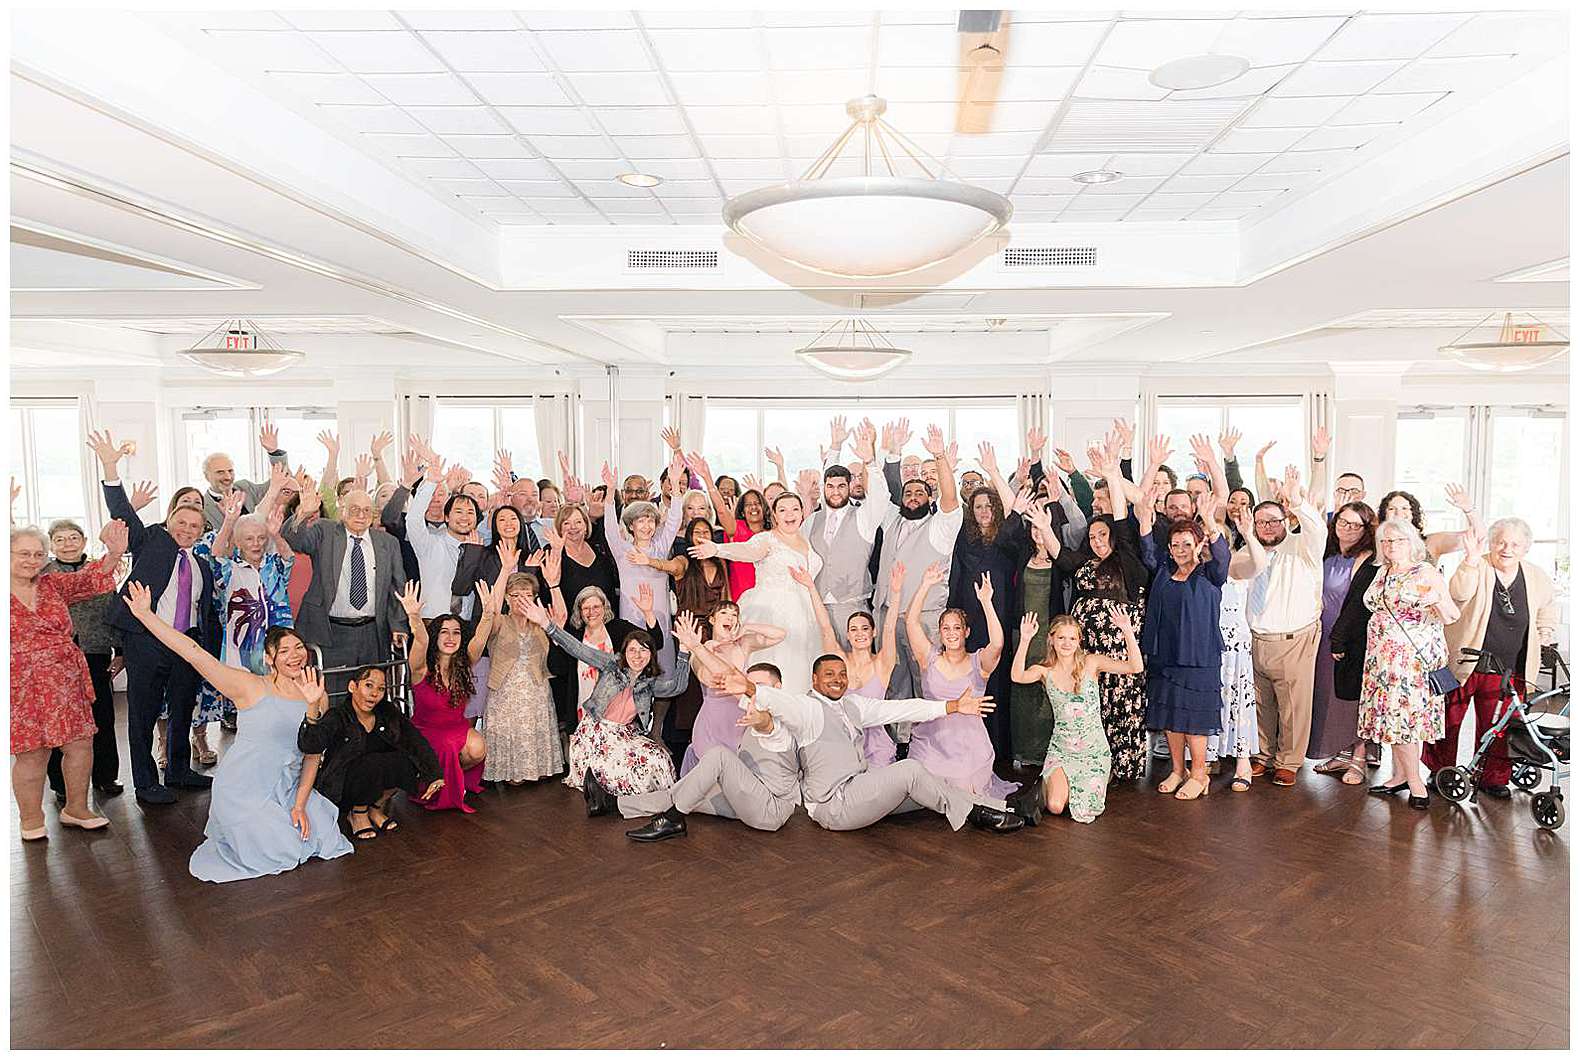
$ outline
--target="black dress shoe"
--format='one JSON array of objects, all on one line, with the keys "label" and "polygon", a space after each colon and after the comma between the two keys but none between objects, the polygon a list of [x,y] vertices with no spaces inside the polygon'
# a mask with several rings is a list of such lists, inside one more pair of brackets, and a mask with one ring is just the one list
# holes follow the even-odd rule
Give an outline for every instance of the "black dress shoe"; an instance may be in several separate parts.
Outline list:
[{"label": "black dress shoe", "polygon": [[1408,804],[1411,808],[1419,810],[1427,810],[1430,805],[1430,795],[1416,796],[1412,794],[1407,799]]},{"label": "black dress shoe", "polygon": [[1481,784],[1477,786],[1482,793],[1490,797],[1501,800],[1507,800],[1511,799],[1512,795],[1510,788],[1507,784]]},{"label": "black dress shoe", "polygon": [[613,799],[607,791],[598,782],[592,771],[590,767],[584,772],[583,787],[588,817],[593,817],[606,815],[611,811]]},{"label": "black dress shoe", "polygon": [[1024,819],[1018,814],[1010,811],[997,809],[977,804],[970,812],[966,821],[974,826],[998,834],[1011,832],[1021,829],[1024,825]]},{"label": "black dress shoe", "polygon": [[166,786],[194,790],[201,790],[211,788],[214,778],[189,770],[183,775],[173,778],[167,775],[166,780]]},{"label": "black dress shoe", "polygon": [[1407,782],[1393,785],[1381,784],[1372,785],[1368,789],[1368,794],[1376,796],[1389,796],[1394,795],[1406,790],[1408,786]]},{"label": "black dress shoe", "polygon": [[151,787],[135,789],[135,797],[139,803],[157,805],[166,805],[175,803],[177,799],[176,794],[163,785],[155,785]]},{"label": "black dress shoe", "polygon": [[628,837],[639,842],[655,842],[684,836],[687,831],[684,815],[672,810],[653,817],[645,826],[625,832]]},{"label": "black dress shoe", "polygon": [[124,786],[117,782],[111,782],[103,784],[94,783],[94,789],[96,793],[103,797],[115,797],[121,795],[124,791]]},{"label": "black dress shoe", "polygon": [[1026,784],[1012,796],[1008,803],[1010,810],[1020,816],[1026,826],[1035,827],[1039,825],[1045,811],[1041,780],[1039,778]]},{"label": "black dress shoe", "polygon": [[67,802],[67,795],[63,792],[55,792],[54,796],[58,806],[65,806]]}]

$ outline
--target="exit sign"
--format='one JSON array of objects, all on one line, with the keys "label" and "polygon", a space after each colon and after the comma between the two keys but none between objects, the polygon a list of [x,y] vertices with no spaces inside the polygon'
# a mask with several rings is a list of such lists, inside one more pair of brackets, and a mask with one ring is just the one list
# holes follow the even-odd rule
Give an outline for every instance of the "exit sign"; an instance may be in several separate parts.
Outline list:
[{"label": "exit sign", "polygon": [[228,331],[224,337],[223,348],[227,350],[250,351],[256,349],[254,336],[250,333],[245,331]]}]

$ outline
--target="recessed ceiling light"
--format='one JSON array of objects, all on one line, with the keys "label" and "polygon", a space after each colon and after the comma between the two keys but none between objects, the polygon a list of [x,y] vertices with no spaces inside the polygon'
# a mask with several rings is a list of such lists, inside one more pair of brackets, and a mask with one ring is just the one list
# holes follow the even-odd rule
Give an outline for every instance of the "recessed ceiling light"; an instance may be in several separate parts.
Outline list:
[{"label": "recessed ceiling light", "polygon": [[1100,169],[1076,173],[1070,179],[1076,182],[1084,184],[1103,184],[1117,181],[1123,179],[1123,174],[1117,171]]},{"label": "recessed ceiling light", "polygon": [[652,188],[662,183],[662,178],[648,174],[632,172],[617,175],[616,179],[625,185],[641,188]]},{"label": "recessed ceiling light", "polygon": [[1149,81],[1158,87],[1174,90],[1202,89],[1218,86],[1239,77],[1250,68],[1250,62],[1243,57],[1231,55],[1197,55],[1173,60],[1154,69],[1149,76]]}]

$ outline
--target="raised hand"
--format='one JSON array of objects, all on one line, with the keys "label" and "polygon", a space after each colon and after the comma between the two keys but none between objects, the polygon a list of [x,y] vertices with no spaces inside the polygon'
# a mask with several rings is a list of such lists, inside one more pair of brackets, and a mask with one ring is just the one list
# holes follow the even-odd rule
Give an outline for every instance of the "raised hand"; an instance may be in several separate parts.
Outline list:
[{"label": "raised hand", "polygon": [[266,520],[266,525],[271,537],[279,538],[285,519],[285,505],[277,503],[272,505]]},{"label": "raised hand", "polygon": [[10,479],[10,497],[11,505],[14,509],[15,502],[22,493],[22,489],[17,483],[13,475]]},{"label": "raised hand", "polygon": [[1219,435],[1218,444],[1225,462],[1233,459],[1236,447],[1242,436],[1239,430],[1231,427]]},{"label": "raised hand", "polygon": [[807,568],[799,566],[794,566],[789,568],[788,572],[791,578],[799,584],[809,589],[815,590],[815,580]]},{"label": "raised hand", "polygon": [[128,544],[129,536],[127,525],[124,521],[117,519],[109,521],[105,524],[99,536],[100,542],[104,544],[110,553],[117,556],[125,552]]},{"label": "raised hand", "polygon": [[561,578],[563,549],[557,539],[546,552],[534,553],[542,556],[541,572],[544,579],[546,588],[559,585]]},{"label": "raised hand", "polygon": [[1331,446],[1331,435],[1326,426],[1318,426],[1313,433],[1312,442],[1312,454],[1314,459],[1320,460],[1326,457]]},{"label": "raised hand", "polygon": [[261,426],[260,433],[260,443],[265,452],[272,453],[278,449],[278,433],[276,425],[271,421],[266,419]]},{"label": "raised hand", "polygon": [[1196,459],[1198,467],[1205,471],[1211,467],[1213,456],[1211,438],[1204,434],[1191,435],[1189,441],[1192,452]]},{"label": "raised hand", "polygon": [[1067,450],[1060,448],[1055,448],[1054,452],[1057,466],[1066,474],[1074,474],[1077,469],[1073,458]]},{"label": "raised hand", "polygon": [[643,583],[638,586],[636,597],[636,608],[648,621],[651,626],[653,619],[653,593],[651,584]]},{"label": "raised hand", "polygon": [[898,455],[910,441],[912,436],[908,417],[901,417],[890,425],[893,432],[892,436],[894,444],[887,450]]},{"label": "raised hand", "polygon": [[957,713],[973,715],[984,715],[993,713],[993,696],[980,696],[970,692],[965,692],[955,700]]},{"label": "raised hand", "polygon": [[1040,460],[1047,444],[1048,439],[1046,433],[1039,428],[1033,427],[1027,430],[1026,438],[1028,455],[1035,461]]},{"label": "raised hand", "polygon": [[550,625],[551,617],[546,608],[537,599],[527,603],[522,610],[524,617],[529,621],[545,629]]},{"label": "raised hand", "polygon": [[865,419],[855,428],[852,449],[857,458],[869,465],[876,461],[876,443],[877,433],[876,429],[870,420]]},{"label": "raised hand", "polygon": [[421,602],[418,584],[416,581],[407,581],[403,591],[397,598],[408,617],[414,622],[421,620]]},{"label": "raised hand", "polygon": [[1017,461],[1016,472],[1016,481],[1022,483],[1030,483],[1032,462],[1029,457],[1022,457]]},{"label": "raised hand", "polygon": [[401,485],[414,485],[422,474],[422,458],[416,449],[409,448],[402,453],[401,464]]},{"label": "raised hand", "polygon": [[681,447],[681,439],[680,432],[673,426],[663,428],[660,433],[661,438],[671,451],[678,453]]},{"label": "raised hand", "polygon": [[796,482],[797,492],[804,497],[815,496],[818,488],[818,473],[811,469],[803,469],[798,474]]},{"label": "raised hand", "polygon": [[97,432],[90,432],[87,438],[87,444],[95,453],[104,471],[104,479],[109,480],[115,478],[115,469],[122,455],[122,449],[113,442],[111,434],[108,430]]},{"label": "raised hand", "polygon": [[994,593],[991,577],[988,573],[984,573],[975,585],[975,594],[985,609],[991,606]]},{"label": "raised hand", "polygon": [[920,591],[924,591],[932,586],[942,583],[945,579],[945,572],[942,564],[936,562],[928,566],[922,575]]},{"label": "raised hand", "polygon": [[770,463],[780,470],[781,477],[783,475],[784,461],[781,451],[775,447],[765,447],[764,454]]},{"label": "raised hand", "polygon": [[606,460],[602,465],[601,474],[601,482],[610,490],[608,499],[612,502],[614,500],[617,483],[615,472]]},{"label": "raised hand", "polygon": [[547,549],[541,547],[528,554],[523,565],[529,568],[537,568],[541,572]]},{"label": "raised hand", "polygon": [[676,642],[689,651],[694,650],[700,642],[700,635],[697,620],[689,611],[682,611],[676,616],[673,630]]},{"label": "raised hand", "polygon": [[1243,540],[1250,540],[1252,533],[1252,515],[1251,510],[1248,506],[1239,512],[1231,521]]},{"label": "raised hand", "polygon": [[376,460],[382,457],[385,451],[394,440],[393,434],[387,430],[382,430],[373,436],[370,442],[370,454]]},{"label": "raised hand", "polygon": [[471,480],[471,472],[461,465],[457,464],[446,473],[444,481],[447,489],[451,495],[456,494]]},{"label": "raised hand", "polygon": [[562,450],[558,450],[556,454],[558,465],[561,471],[562,477],[562,482],[569,482],[573,477],[567,454]]},{"label": "raised hand", "polygon": [[1475,505],[1468,491],[1462,484],[1450,483],[1445,485],[1445,495],[1449,502],[1456,508],[1467,514],[1473,510]]},{"label": "raised hand", "polygon": [[1119,445],[1121,452],[1126,449],[1133,449],[1135,433],[1134,426],[1124,419],[1120,418],[1113,421],[1113,432]]},{"label": "raised hand", "polygon": [[293,679],[293,683],[302,696],[303,700],[310,705],[327,704],[327,695],[325,682],[320,672],[309,666],[304,668],[299,676]]},{"label": "raised hand", "polygon": [[989,441],[981,441],[978,447],[978,454],[979,464],[990,477],[997,474],[999,469],[994,447]]},{"label": "raised hand", "polygon": [[851,431],[847,426],[845,417],[837,414],[830,422],[830,433],[831,447],[836,459],[846,440],[850,437]]},{"label": "raised hand", "polygon": [[1087,446],[1086,455],[1089,469],[1096,473],[1107,466],[1106,454],[1100,446]]},{"label": "raised hand", "polygon": [[513,480],[507,464],[503,466],[497,458],[491,474],[495,490],[503,494],[507,494],[513,485]]},{"label": "raised hand", "polygon": [[906,574],[906,569],[903,563],[896,561],[892,566],[889,578],[889,584],[890,596],[897,601],[902,590]]},{"label": "raised hand", "polygon": [[710,540],[693,545],[687,550],[690,557],[694,559],[708,559],[715,558],[718,554],[718,544]]},{"label": "raised hand", "polygon": [[764,487],[764,483],[754,474],[745,474],[742,479],[743,488],[748,491],[754,490],[761,493]]},{"label": "raised hand", "polygon": [[573,476],[569,476],[564,481],[564,498],[566,503],[573,504],[584,503],[587,498],[587,492],[582,482]]},{"label": "raised hand", "polygon": [[1039,616],[1034,612],[1029,611],[1024,613],[1019,625],[1021,642],[1026,642],[1035,636],[1041,624]]},{"label": "raised hand", "polygon": [[1460,535],[1461,544],[1467,561],[1473,563],[1479,562],[1487,549],[1487,535],[1483,532],[1479,532],[1475,524],[1471,522]]},{"label": "raised hand", "polygon": [[704,483],[705,488],[712,485],[714,481],[709,464],[699,452],[692,451],[685,454],[685,461],[688,469]]},{"label": "raised hand", "polygon": [[354,468],[354,476],[356,483],[360,486],[365,486],[368,479],[374,469],[374,457],[369,453],[357,455]]},{"label": "raised hand", "polygon": [[1287,465],[1282,485],[1288,507],[1298,507],[1304,502],[1305,494],[1298,467],[1292,465]]},{"label": "raised hand", "polygon": [[140,510],[155,500],[157,496],[157,489],[153,483],[148,481],[134,483],[129,499],[133,510]]},{"label": "raised hand", "polygon": [[496,543],[495,549],[500,561],[501,571],[517,571],[520,558],[520,550],[502,540]]},{"label": "raised hand", "polygon": [[336,433],[326,429],[322,431],[316,436],[316,440],[323,446],[329,454],[338,456],[339,450],[339,439]]},{"label": "raised hand", "polygon": [[1025,486],[1018,492],[1011,506],[1011,512],[1021,513],[1023,514],[1029,511],[1033,504],[1035,496],[1030,486]]},{"label": "raised hand", "polygon": [[153,612],[151,592],[145,585],[137,582],[128,582],[126,588],[127,592],[126,601],[127,606],[133,615],[141,619],[151,616]]},{"label": "raised hand", "polygon": [[1264,460],[1268,452],[1276,445],[1276,441],[1269,441],[1256,452],[1256,459],[1260,461]]},{"label": "raised hand", "polygon": [[1106,605],[1110,618],[1114,625],[1122,634],[1134,635],[1134,628],[1128,610],[1111,601]]},{"label": "raised hand", "polygon": [[500,609],[499,604],[503,594],[504,584],[506,578],[502,577],[499,581],[498,586],[500,592],[496,594],[494,586],[483,580],[479,580],[474,583],[474,589],[477,595],[482,616],[489,616],[498,614]]},{"label": "raised hand", "polygon": [[240,490],[233,490],[222,504],[222,511],[225,521],[230,522],[240,517],[247,496]]},{"label": "raised hand", "polygon": [[1166,462],[1172,453],[1171,439],[1164,435],[1156,435],[1149,446],[1148,453],[1152,465],[1158,466]]},{"label": "raised hand", "polygon": [[942,428],[935,424],[930,424],[927,429],[922,442],[924,449],[935,458],[943,456],[945,449],[945,442]]}]

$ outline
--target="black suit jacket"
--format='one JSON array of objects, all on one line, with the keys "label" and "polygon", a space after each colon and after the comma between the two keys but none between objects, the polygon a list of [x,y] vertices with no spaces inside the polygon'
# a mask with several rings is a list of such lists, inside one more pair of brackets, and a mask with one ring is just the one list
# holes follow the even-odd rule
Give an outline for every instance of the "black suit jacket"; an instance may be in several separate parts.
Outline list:
[{"label": "black suit jacket", "polygon": [[[128,583],[137,582],[147,587],[155,604],[167,589],[175,569],[179,548],[163,524],[146,527],[130,503],[123,486],[103,484],[103,493],[112,519],[123,520],[128,528],[128,548],[134,559]],[[199,586],[197,640],[201,647],[217,656],[220,649],[221,629],[214,596],[215,592],[214,575],[210,565],[193,557],[193,563],[200,580],[193,583]],[[151,636],[147,629],[130,611],[126,603],[127,587],[123,587],[109,604],[108,623],[126,636]]]}]

